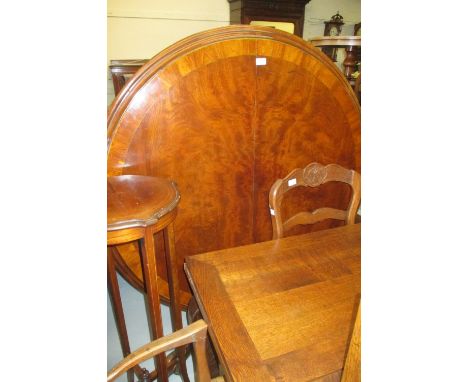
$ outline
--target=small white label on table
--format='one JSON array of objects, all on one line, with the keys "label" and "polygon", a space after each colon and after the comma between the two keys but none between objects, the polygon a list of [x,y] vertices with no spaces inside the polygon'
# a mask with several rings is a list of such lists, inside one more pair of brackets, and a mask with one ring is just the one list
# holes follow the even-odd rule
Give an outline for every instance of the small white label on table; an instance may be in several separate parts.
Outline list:
[{"label": "small white label on table", "polygon": [[266,65],[266,57],[257,57],[256,60],[256,64],[257,66],[261,66]]}]

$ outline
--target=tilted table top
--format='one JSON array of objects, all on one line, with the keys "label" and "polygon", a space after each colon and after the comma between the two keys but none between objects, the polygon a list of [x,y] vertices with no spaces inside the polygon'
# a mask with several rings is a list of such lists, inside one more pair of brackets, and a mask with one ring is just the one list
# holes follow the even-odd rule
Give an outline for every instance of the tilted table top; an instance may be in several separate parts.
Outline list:
[{"label": "tilted table top", "polygon": [[210,334],[219,357],[226,371],[226,377],[233,381],[286,381],[339,380],[344,362],[360,297],[360,224],[356,224],[292,237],[192,256],[186,258],[185,269],[204,318],[208,322]]}]

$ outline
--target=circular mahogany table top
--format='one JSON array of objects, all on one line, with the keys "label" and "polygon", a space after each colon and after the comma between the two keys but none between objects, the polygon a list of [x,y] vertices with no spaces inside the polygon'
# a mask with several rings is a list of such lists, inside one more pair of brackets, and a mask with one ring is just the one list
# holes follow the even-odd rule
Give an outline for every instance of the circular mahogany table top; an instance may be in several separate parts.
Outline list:
[{"label": "circular mahogany table top", "polygon": [[[191,291],[182,271],[185,257],[200,253],[269,240],[273,237],[268,199],[269,191],[276,180],[284,177],[295,168],[303,168],[313,162],[326,164],[333,163],[360,172],[360,105],[352,88],[337,66],[314,45],[296,36],[273,28],[245,25],[232,25],[201,32],[183,39],[159,53],[142,66],[117,96],[108,111],[108,139],[107,176],[135,174],[173,179],[183,197],[177,207],[177,218],[174,222],[176,254],[181,286],[186,292]],[[318,189],[298,188],[283,201],[284,215],[325,207],[345,209],[349,200],[348,189],[333,182]],[[117,248],[122,258],[135,275],[141,275],[137,245],[125,244]],[[341,223],[328,220],[309,227],[300,225],[292,234],[304,233],[311,229],[331,228]],[[165,261],[162,247],[157,258],[161,278],[165,278]]]},{"label": "circular mahogany table top", "polygon": [[107,231],[114,231],[124,229],[149,226],[155,223],[162,217],[174,209],[177,205],[180,199],[180,195],[174,183],[167,179],[149,176],[131,175],[122,175],[120,176],[112,176],[107,178]]}]

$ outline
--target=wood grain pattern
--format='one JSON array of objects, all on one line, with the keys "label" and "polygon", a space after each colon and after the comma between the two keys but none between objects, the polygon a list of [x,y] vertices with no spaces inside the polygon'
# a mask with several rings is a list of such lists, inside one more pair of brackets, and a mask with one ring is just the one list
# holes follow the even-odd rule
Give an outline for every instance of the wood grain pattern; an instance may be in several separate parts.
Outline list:
[{"label": "wood grain pattern", "polygon": [[[115,99],[108,113],[108,175],[131,174],[160,176],[175,180],[181,194],[178,217],[175,223],[178,268],[182,267],[184,257],[203,252],[268,240],[272,232],[268,208],[268,191],[275,180],[297,167],[302,167],[311,162],[335,163],[360,171],[360,108],[353,91],[342,74],[320,51],[296,36],[270,28],[247,26],[230,26],[199,33],[180,41],[156,56],[140,69]],[[284,205],[297,205],[304,209],[313,209],[315,204],[345,207],[348,195],[332,185],[313,197],[307,191],[295,193]],[[165,278],[166,268],[162,258],[158,258],[158,267],[161,277]],[[256,66],[256,57],[266,57],[267,65]],[[329,228],[337,224],[326,222],[312,229]],[[184,277],[180,279],[181,289],[190,290]],[[138,263],[130,261],[133,273],[138,274]]]},{"label": "wood grain pattern", "polygon": [[107,178],[107,231],[110,232],[128,228],[145,227],[156,224],[159,220],[176,208],[180,198],[179,193],[174,183],[165,179],[153,177],[134,175],[123,175]]},{"label": "wood grain pattern", "polygon": [[358,311],[356,317],[353,331],[342,375],[341,382],[361,382],[361,307],[359,303]]},{"label": "wood grain pattern", "polygon": [[229,381],[292,381],[297,382],[314,380],[335,381],[340,379],[360,293],[360,223],[286,238],[187,257],[185,269],[204,318],[208,324],[211,338]]}]

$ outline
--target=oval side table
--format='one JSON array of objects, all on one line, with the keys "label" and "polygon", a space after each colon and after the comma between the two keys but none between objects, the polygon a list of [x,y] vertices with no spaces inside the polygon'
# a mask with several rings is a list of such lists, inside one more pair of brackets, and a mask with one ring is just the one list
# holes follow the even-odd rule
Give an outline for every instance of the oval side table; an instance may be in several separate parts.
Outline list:
[{"label": "oval side table", "polygon": [[[150,325],[152,333],[152,340],[163,336],[163,332],[158,285],[154,234],[163,230],[165,255],[166,260],[170,298],[170,305],[173,330],[182,329],[182,321],[179,297],[179,282],[175,252],[173,221],[177,214],[177,206],[181,197],[174,182],[161,178],[137,175],[122,175],[107,178],[107,235],[108,257],[108,283],[110,298],[114,309],[117,326],[124,357],[131,353],[130,348],[118,283],[116,273],[115,261],[112,255],[112,246],[139,240],[144,280],[144,286],[147,296]],[[152,381],[157,375],[158,381],[168,381],[167,360],[166,356],[163,352],[155,358],[158,369],[149,376]],[[177,348],[177,355],[180,373],[184,381],[189,381],[186,369],[184,348]],[[133,370],[142,378],[143,370],[138,366],[128,373],[129,380],[133,380]]]}]

